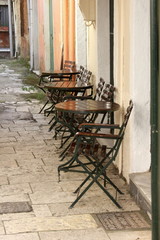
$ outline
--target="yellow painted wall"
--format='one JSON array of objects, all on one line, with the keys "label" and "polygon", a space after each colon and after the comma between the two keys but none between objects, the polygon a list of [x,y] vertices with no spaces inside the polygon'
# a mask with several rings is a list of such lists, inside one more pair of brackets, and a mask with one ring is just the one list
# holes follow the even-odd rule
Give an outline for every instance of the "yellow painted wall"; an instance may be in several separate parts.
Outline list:
[{"label": "yellow painted wall", "polygon": [[97,48],[96,33],[96,29],[93,25],[89,27],[87,27],[87,36],[88,34],[87,41],[88,39],[87,44],[87,69],[91,71],[92,73],[92,80],[94,84],[96,84],[97,68]]},{"label": "yellow painted wall", "polygon": [[[116,97],[115,101],[119,102],[121,107],[121,111],[116,113],[116,122],[122,122],[125,110],[131,97],[130,86],[130,72],[131,68],[130,63],[130,29],[131,31],[130,22],[130,0],[117,0],[115,6],[115,44],[114,48],[115,54],[115,85],[117,90],[116,93]],[[128,177],[130,161],[130,137],[129,130],[130,130],[129,126],[127,126],[127,130],[125,136],[117,162],[117,165],[119,169],[120,173],[122,173],[127,179]],[[121,119],[118,118],[121,116]]]}]

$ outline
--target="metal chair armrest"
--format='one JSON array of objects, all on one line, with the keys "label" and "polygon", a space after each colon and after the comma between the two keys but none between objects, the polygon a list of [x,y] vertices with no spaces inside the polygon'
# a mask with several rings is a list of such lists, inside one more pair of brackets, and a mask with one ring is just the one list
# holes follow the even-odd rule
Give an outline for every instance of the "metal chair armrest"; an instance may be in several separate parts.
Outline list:
[{"label": "metal chair armrest", "polygon": [[85,130],[85,128],[96,129],[104,128],[111,129],[120,129],[120,128],[119,124],[106,124],[92,123],[83,123],[81,124],[80,124],[78,128],[82,128],[82,130]]},{"label": "metal chair armrest", "polygon": [[75,136],[78,137],[83,137],[98,138],[112,139],[116,139],[121,138],[119,135],[113,134],[107,134],[95,133],[81,132],[77,132]]},{"label": "metal chair armrest", "polygon": [[75,99],[83,100],[92,99],[92,96],[77,96],[67,95],[69,96],[65,96],[64,99],[65,100],[71,99],[72,100],[77,100]]}]

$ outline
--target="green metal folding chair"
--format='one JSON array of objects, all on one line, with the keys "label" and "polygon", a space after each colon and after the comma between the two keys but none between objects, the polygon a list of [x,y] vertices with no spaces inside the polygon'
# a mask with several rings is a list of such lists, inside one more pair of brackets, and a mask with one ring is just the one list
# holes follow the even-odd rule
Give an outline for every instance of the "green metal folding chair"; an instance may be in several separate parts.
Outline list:
[{"label": "green metal folding chair", "polygon": [[[78,193],[76,200],[71,204],[70,208],[74,207],[74,206],[91,187],[95,182],[119,209],[121,207],[117,200],[117,192],[123,194],[121,190],[114,184],[108,176],[107,172],[108,168],[115,160],[119,151],[122,142],[124,137],[126,127],[133,107],[133,102],[130,100],[122,125],[120,126],[116,124],[103,124],[87,123],[81,124],[82,131],[76,133],[75,137],[75,141],[73,141],[68,152],[72,153],[72,157],[65,163],[60,165],[58,169],[59,180],[61,171],[68,172],[72,172],[83,173],[87,174],[86,178],[82,182],[79,187],[75,191],[75,193]],[[107,134],[96,132],[94,133],[86,131],[90,128],[91,129],[99,129],[97,130],[106,129],[110,129],[114,130],[114,134]],[[100,145],[97,139],[104,139],[108,141],[110,140],[114,141],[112,147],[105,145]],[[107,188],[107,184],[110,184],[116,191],[116,197],[114,198],[111,194]],[[80,194],[80,192],[83,186],[84,188]],[[102,180],[103,178],[103,184]]]}]

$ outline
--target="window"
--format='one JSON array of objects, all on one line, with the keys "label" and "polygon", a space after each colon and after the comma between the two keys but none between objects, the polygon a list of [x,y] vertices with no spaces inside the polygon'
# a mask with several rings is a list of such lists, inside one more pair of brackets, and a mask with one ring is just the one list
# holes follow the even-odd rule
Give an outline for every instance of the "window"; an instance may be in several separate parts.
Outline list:
[{"label": "window", "polygon": [[0,5],[0,27],[8,27],[9,25],[9,21],[8,10],[8,6],[6,5]]}]

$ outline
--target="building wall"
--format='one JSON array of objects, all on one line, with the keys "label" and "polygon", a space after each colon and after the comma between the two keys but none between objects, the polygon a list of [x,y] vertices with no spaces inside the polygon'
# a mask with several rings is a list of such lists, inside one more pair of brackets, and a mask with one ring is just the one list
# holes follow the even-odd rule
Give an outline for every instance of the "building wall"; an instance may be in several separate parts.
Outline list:
[{"label": "building wall", "polygon": [[76,0],[76,63],[78,67],[81,65],[85,67],[87,67],[87,38],[86,34],[87,32],[87,28],[84,21],[83,16],[81,12],[78,4],[79,0]]},{"label": "building wall", "polygon": [[75,61],[75,24],[75,0],[64,0],[62,6],[63,10],[62,8],[63,15],[62,22],[63,20],[62,25],[63,44],[64,48],[64,60],[68,60]]},{"label": "building wall", "polygon": [[61,12],[62,6],[62,0],[58,1],[57,0],[53,0],[53,17],[54,15],[53,21],[54,31],[53,35],[54,41],[53,40],[54,53],[54,69],[60,69],[61,62],[62,56],[62,10]]},{"label": "building wall", "polygon": [[24,58],[28,58],[30,54],[29,39],[28,22],[28,13],[27,0],[24,0],[20,1],[20,11],[21,27],[21,33],[20,31],[21,35],[21,45],[20,56]]},{"label": "building wall", "polygon": [[14,24],[15,38],[15,55],[18,56],[20,55],[21,43],[21,29],[20,25],[21,27],[20,12],[20,2],[17,0],[15,0],[13,3],[14,20]]},{"label": "building wall", "polygon": [[39,70],[39,57],[38,52],[39,52],[38,35],[38,27],[37,29],[38,23],[38,13],[37,8],[38,10],[37,0],[28,0],[28,8],[29,22],[29,26],[30,44],[30,66],[32,70]]},{"label": "building wall", "polygon": [[[121,107],[120,110],[115,113],[115,122],[121,123],[130,99],[133,99],[134,107],[126,131],[125,137],[116,162],[119,171],[129,182],[129,174],[135,172],[145,172],[149,170],[150,166],[150,40],[150,9],[149,0],[116,0],[114,3],[114,78],[116,90],[115,95],[115,101],[119,103]],[[93,71],[95,84],[101,76],[109,83],[109,70],[110,66],[109,59],[109,1],[97,0],[97,4],[96,27],[91,26],[87,28],[87,42],[88,46],[87,51],[87,66],[89,70]]]},{"label": "building wall", "polygon": [[109,25],[109,0],[101,0],[99,1],[97,0],[97,9],[96,26],[97,32],[96,30],[97,38],[97,82],[98,82],[100,77],[102,77],[108,84],[110,81],[110,44]]},{"label": "building wall", "polygon": [[141,172],[148,171],[150,167],[151,162],[150,149],[150,0],[132,0],[131,6],[133,19],[132,20],[132,29],[133,29],[131,37],[132,41],[132,51],[131,66],[132,64],[131,73],[131,90],[135,107],[133,117],[132,124],[132,155],[130,167],[130,172]]},{"label": "building wall", "polygon": [[[149,8],[150,10],[149,0],[120,0],[115,2],[115,85],[118,90],[117,93],[116,101],[120,103],[121,107],[121,113],[122,117],[130,99],[133,99],[134,107],[127,129],[117,164],[120,171],[127,180],[129,180],[129,174],[135,172],[144,172],[149,170],[150,166],[150,122],[149,118],[150,114],[150,47],[149,38],[150,34],[149,29],[150,26],[149,21],[150,17]],[[117,113],[116,121],[122,121]]]},{"label": "building wall", "polygon": [[45,0],[44,3],[43,13],[43,17],[44,23],[43,21],[44,27],[43,25],[44,41],[44,58],[45,66],[45,70],[49,70],[51,69],[50,62],[51,64],[50,60],[50,56],[51,58],[50,53],[50,22],[51,20],[49,14],[50,3],[48,2],[51,0]]},{"label": "building wall", "polygon": [[44,10],[43,12],[44,6],[44,1],[38,0],[38,22],[42,24],[38,24],[38,34],[39,50],[39,63],[40,71],[46,70],[45,69],[45,48],[44,43],[45,45],[44,38]]},{"label": "building wall", "polygon": [[8,5],[8,0],[0,0],[0,5]]},{"label": "building wall", "polygon": [[14,21],[15,39],[15,51],[17,56],[20,56],[24,58],[29,58],[30,53],[29,38],[29,32],[28,27],[29,29],[28,20],[28,9],[27,0],[23,0],[21,1],[15,0],[13,3]]}]

